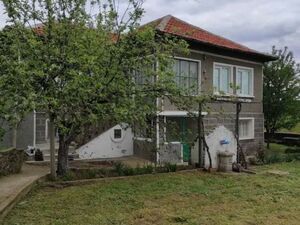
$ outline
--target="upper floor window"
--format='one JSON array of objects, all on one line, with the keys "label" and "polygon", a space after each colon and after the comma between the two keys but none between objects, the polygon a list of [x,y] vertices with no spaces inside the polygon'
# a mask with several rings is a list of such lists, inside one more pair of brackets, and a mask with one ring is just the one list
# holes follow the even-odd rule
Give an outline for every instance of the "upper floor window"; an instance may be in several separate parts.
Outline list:
[{"label": "upper floor window", "polygon": [[237,67],[236,78],[237,94],[243,96],[253,96],[253,70],[249,68],[243,68]]},{"label": "upper floor window", "polygon": [[199,72],[199,62],[187,60],[179,59],[175,59],[175,61],[173,67],[175,74],[175,81],[179,87],[187,91],[191,94],[195,95],[198,94],[199,80],[198,76]]},{"label": "upper floor window", "polygon": [[232,71],[232,67],[230,66],[220,64],[216,64],[214,65],[213,82],[214,92],[219,94],[223,93],[226,94],[230,93],[230,87]]}]

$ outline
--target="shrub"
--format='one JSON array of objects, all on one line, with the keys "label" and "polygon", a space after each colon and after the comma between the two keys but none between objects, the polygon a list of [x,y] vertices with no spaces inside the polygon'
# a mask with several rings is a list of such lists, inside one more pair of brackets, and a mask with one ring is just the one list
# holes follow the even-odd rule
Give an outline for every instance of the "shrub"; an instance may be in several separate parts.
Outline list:
[{"label": "shrub", "polygon": [[124,174],[124,170],[126,169],[125,166],[126,168],[125,164],[121,163],[123,162],[116,161],[118,162],[114,162],[113,166],[116,171],[117,172],[119,176],[123,176]]},{"label": "shrub", "polygon": [[165,167],[168,173],[169,172],[176,172],[177,168],[177,165],[175,164],[167,163],[166,162]]},{"label": "shrub", "polygon": [[276,152],[274,152],[266,154],[264,161],[264,163],[268,164],[277,163],[284,162],[285,160],[285,159],[284,155],[280,154]]},{"label": "shrub", "polygon": [[300,148],[298,147],[294,148],[290,148],[290,147],[286,149],[285,152],[285,153],[289,154],[290,153],[299,153],[300,155]]}]

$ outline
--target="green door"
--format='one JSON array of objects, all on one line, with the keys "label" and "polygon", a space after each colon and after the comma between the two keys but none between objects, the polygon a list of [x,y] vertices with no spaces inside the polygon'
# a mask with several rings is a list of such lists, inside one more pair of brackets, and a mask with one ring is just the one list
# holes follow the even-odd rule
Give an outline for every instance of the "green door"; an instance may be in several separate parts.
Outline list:
[{"label": "green door", "polygon": [[188,136],[187,119],[188,118],[182,117],[181,118],[180,122],[181,124],[181,140],[183,147],[183,160],[184,162],[188,162],[190,159],[190,146],[187,142]]}]

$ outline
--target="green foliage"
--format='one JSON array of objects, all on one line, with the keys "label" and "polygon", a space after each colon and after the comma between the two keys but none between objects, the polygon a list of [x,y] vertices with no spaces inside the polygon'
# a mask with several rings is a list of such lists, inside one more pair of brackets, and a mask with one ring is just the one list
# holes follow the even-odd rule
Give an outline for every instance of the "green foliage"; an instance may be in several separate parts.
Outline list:
[{"label": "green foliage", "polygon": [[[7,122],[12,127],[17,126],[29,111],[33,109],[33,103],[34,95],[30,83],[30,74],[29,72],[27,52],[24,41],[18,32],[24,28],[21,26],[15,25],[13,26],[7,26],[2,30],[0,32],[0,119]],[[0,138],[3,134],[1,130]]]},{"label": "green foliage", "polygon": [[134,168],[132,167],[130,167],[119,161],[114,163],[114,168],[118,175],[121,176],[130,176],[135,175],[150,174],[154,172],[154,168],[153,166],[149,164],[150,165],[145,165],[142,167],[138,166]]},{"label": "green foliage", "polygon": [[279,50],[273,47],[272,54],[278,57],[277,61],[266,63],[264,66],[264,96],[263,100],[265,120],[265,128],[268,133],[272,133],[281,128],[285,128],[289,129],[295,126],[300,120],[300,100],[299,102],[300,90],[299,67],[296,63],[292,52],[288,51],[287,46],[284,50]]},{"label": "green foliage", "polygon": [[[33,92],[38,98],[35,102],[36,107],[47,111],[51,120],[53,120],[58,130],[62,145],[60,146],[59,151],[67,152],[67,147],[78,135],[83,134],[90,126],[107,122],[114,123],[127,123],[131,125],[137,123],[145,127],[148,118],[157,112],[155,98],[164,96],[173,100],[183,95],[175,84],[170,66],[173,54],[187,51],[187,45],[184,41],[157,34],[150,26],[140,28],[139,23],[143,14],[142,0],[128,0],[128,9],[123,13],[119,12],[113,0],[97,1],[74,0],[58,1],[50,1],[46,0],[36,1],[7,0],[3,1],[8,15],[12,23],[30,27],[32,32],[28,32],[21,29],[17,29],[27,45],[23,48],[28,51],[28,65],[30,69],[30,83]],[[145,81],[141,86],[136,83],[136,71],[141,71]],[[68,162],[64,162],[59,158],[57,164],[66,166]],[[40,24],[40,30],[35,29],[32,24]]]},{"label": "green foliage", "polygon": [[176,172],[177,170],[177,165],[176,164],[168,163],[166,165],[165,163],[165,168],[166,168],[168,172]]},{"label": "green foliage", "polygon": [[274,163],[289,162],[297,160],[300,160],[300,151],[299,147],[291,147],[279,144],[271,143],[270,145],[270,149],[264,149],[258,152],[257,157],[258,164],[259,163],[270,164]]}]

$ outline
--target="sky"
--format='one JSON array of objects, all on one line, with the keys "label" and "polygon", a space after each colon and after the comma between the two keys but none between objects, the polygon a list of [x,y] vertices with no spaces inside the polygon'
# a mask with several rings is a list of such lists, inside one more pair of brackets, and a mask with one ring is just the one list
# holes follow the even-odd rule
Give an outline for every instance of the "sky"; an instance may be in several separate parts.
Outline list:
[{"label": "sky", "polygon": [[[242,44],[259,51],[266,52],[270,52],[273,45],[281,48],[288,46],[294,53],[296,59],[300,64],[300,0],[145,0],[143,7],[145,10],[145,14],[142,20],[142,24],[163,16],[170,14],[194,25]],[[2,28],[5,23],[6,17],[3,13],[3,7],[0,5],[0,12],[2,15],[0,18],[0,25]],[[128,0],[119,0],[121,5]]]}]

